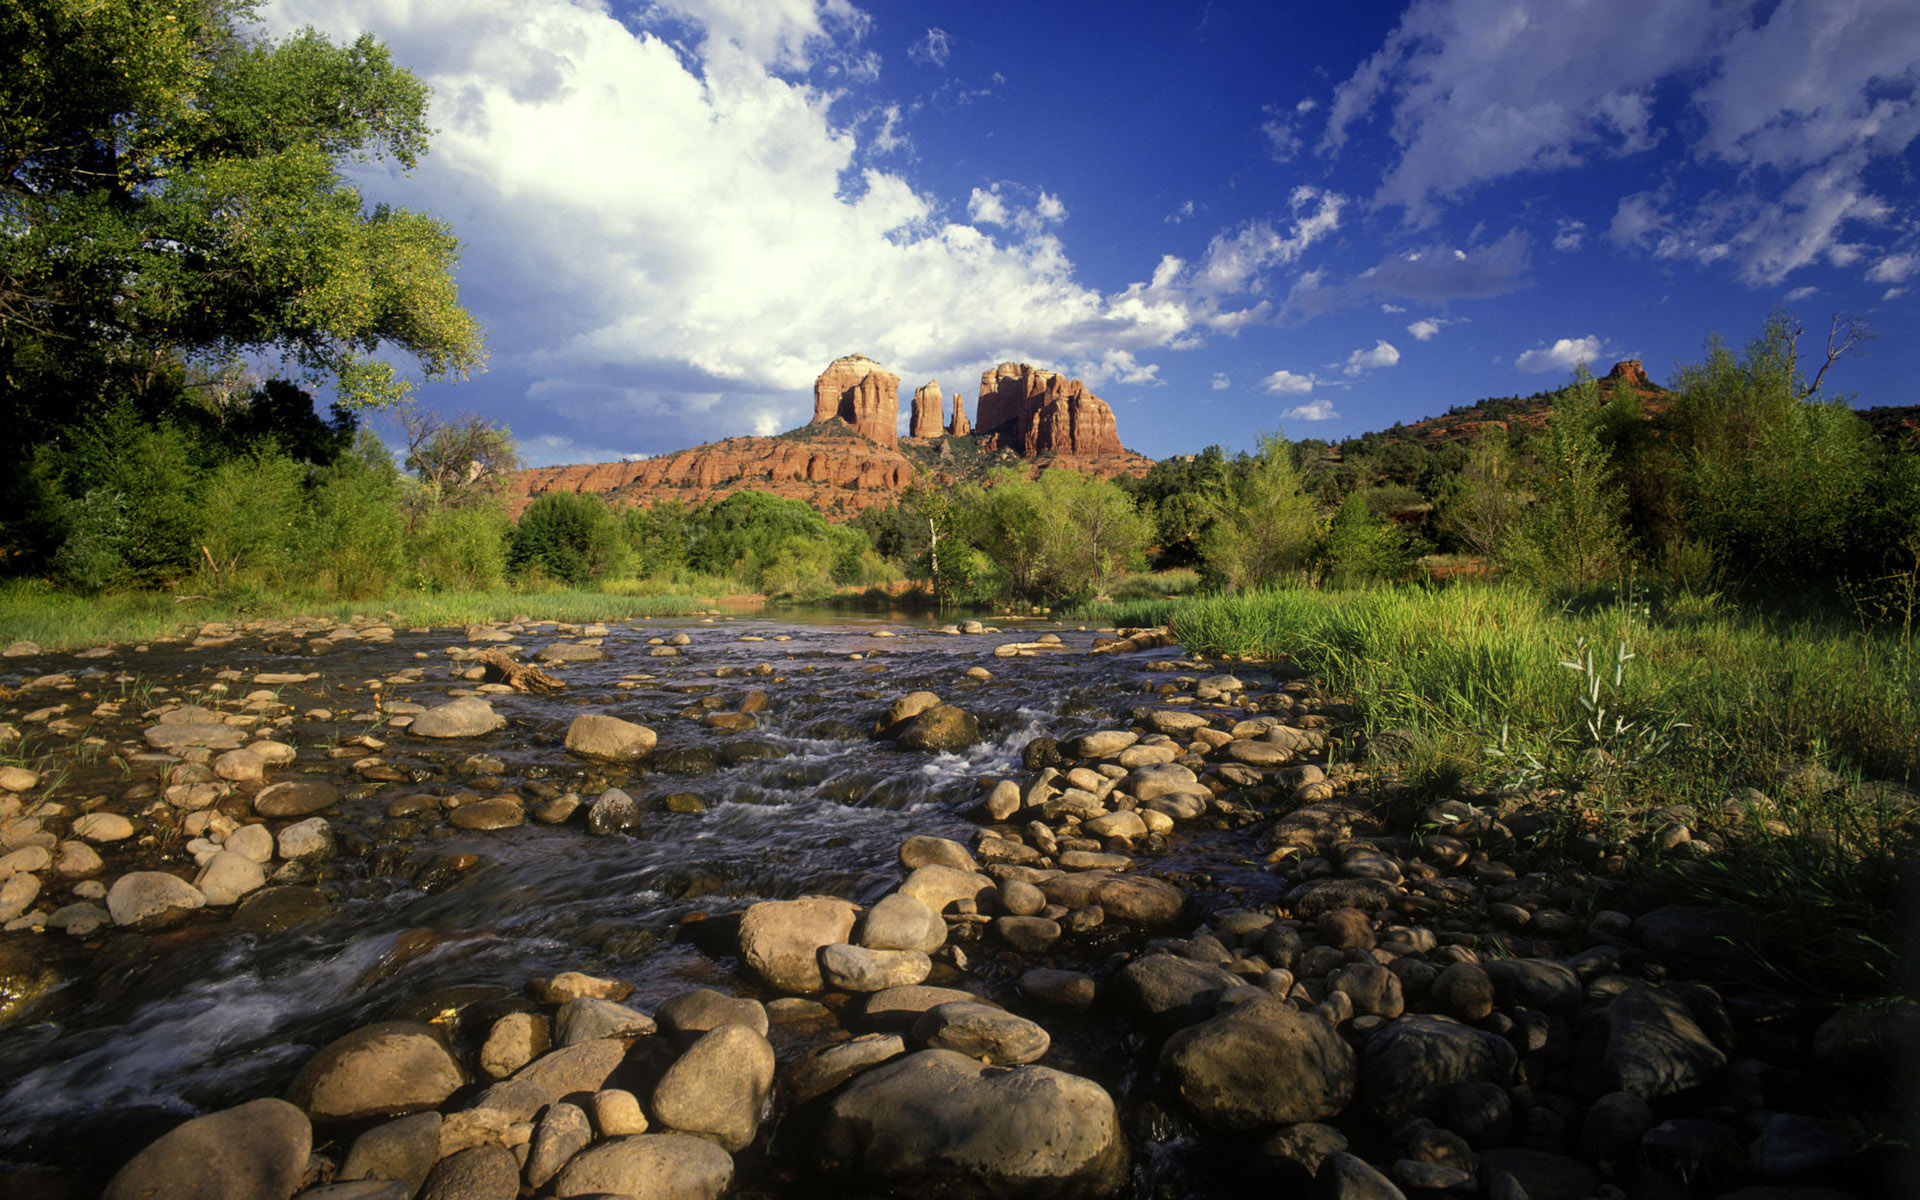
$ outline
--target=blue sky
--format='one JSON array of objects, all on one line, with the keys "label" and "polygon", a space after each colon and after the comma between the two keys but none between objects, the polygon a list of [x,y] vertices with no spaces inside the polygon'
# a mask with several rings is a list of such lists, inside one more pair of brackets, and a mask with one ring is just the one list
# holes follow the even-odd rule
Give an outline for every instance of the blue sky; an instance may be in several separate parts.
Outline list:
[{"label": "blue sky", "polygon": [[1862,314],[1881,336],[1827,379],[1862,404],[1920,403],[1920,148],[1920,10],[1908,0],[1419,0],[1412,4],[1082,2],[853,3],[848,0],[666,0],[641,4],[530,0],[272,0],[261,15],[273,32],[311,24],[341,39],[370,28],[434,88],[435,148],[410,177],[373,165],[359,174],[367,198],[436,212],[463,240],[462,297],[489,330],[491,369],[467,383],[422,387],[421,405],[503,420],[532,464],[601,461],[795,426],[811,416],[811,379],[837,355],[864,352],[901,375],[903,396],[930,378],[974,401],[981,371],[1009,359],[1080,375],[1114,407],[1126,445],[1156,458],[1217,444],[1250,449],[1261,431],[1334,439],[1441,412],[1452,404],[1558,386],[1578,362],[1637,357],[1663,382],[1716,332],[1739,345],[1780,305],[1808,326],[1802,349],[1819,354],[1833,312]]}]

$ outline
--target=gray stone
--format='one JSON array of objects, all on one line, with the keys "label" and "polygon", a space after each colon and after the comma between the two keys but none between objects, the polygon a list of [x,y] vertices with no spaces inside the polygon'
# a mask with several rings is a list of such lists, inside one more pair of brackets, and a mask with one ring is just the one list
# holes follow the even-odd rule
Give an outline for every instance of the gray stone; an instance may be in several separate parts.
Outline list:
[{"label": "gray stone", "polygon": [[409,1197],[418,1190],[439,1157],[441,1115],[430,1110],[383,1123],[368,1130],[356,1138],[336,1177],[342,1181],[367,1180],[394,1180],[406,1183]]},{"label": "gray stone", "polygon": [[555,1049],[536,1059],[509,1079],[489,1090],[489,1095],[498,1088],[512,1120],[525,1120],[541,1107],[576,1093],[590,1094],[601,1089],[626,1056],[627,1048],[623,1042],[613,1039],[603,1039]]},{"label": "gray stone", "polygon": [[1164,795],[1187,794],[1206,791],[1190,768],[1174,763],[1146,764],[1133,769],[1117,786],[1143,803]]},{"label": "gray stone", "polygon": [[1391,1126],[1412,1117],[1437,1115],[1452,1089],[1473,1079],[1505,1084],[1517,1061],[1517,1052],[1504,1038],[1439,1016],[1410,1014],[1392,1022],[1369,1038],[1360,1055],[1361,1094],[1368,1107],[1385,1123]]},{"label": "gray stone", "polygon": [[930,955],[946,942],[947,928],[940,915],[922,900],[901,892],[895,892],[883,898],[866,913],[860,924],[858,945],[877,950],[910,950]]},{"label": "gray stone", "polygon": [[1505,1002],[1545,1010],[1578,1008],[1584,997],[1584,990],[1578,976],[1565,963],[1547,959],[1503,959],[1485,963],[1484,968],[1500,998]]},{"label": "gray stone", "polygon": [[1150,954],[1137,958],[1123,969],[1121,976],[1126,992],[1164,1029],[1175,1029],[1194,1024],[1213,1015],[1220,996],[1244,983],[1243,979],[1219,967],[1165,954]]},{"label": "gray stone", "polygon": [[822,1163],[829,1171],[861,1181],[861,1185],[938,1192],[944,1184],[993,1196],[1042,1195],[1070,1200],[1115,1193],[1127,1179],[1128,1156],[1113,1100],[1094,1082],[1042,1067],[992,1068],[947,1050],[926,1050],[868,1071],[849,1083],[831,1103],[819,1139]]},{"label": "gray stone", "polygon": [[1612,999],[1606,1011],[1607,1036],[1602,1058],[1602,1072],[1609,1088],[1630,1092],[1650,1101],[1707,1085],[1715,1079],[1726,1065],[1726,1055],[1706,1036],[1680,999],[1661,988],[1632,988]]},{"label": "gray stone", "polygon": [[147,729],[144,733],[145,740],[150,748],[164,753],[175,754],[191,750],[225,751],[238,749],[246,743],[246,734],[238,728],[221,724],[163,724]]},{"label": "gray stone", "polygon": [[506,723],[505,717],[496,712],[487,700],[477,697],[462,697],[434,707],[416,715],[407,729],[414,736],[443,739],[476,737],[502,729]]},{"label": "gray stone", "polygon": [[278,834],[277,843],[281,857],[288,860],[328,857],[334,853],[335,841],[330,825],[324,818],[314,817],[289,826]]},{"label": "gray stone", "polygon": [[666,1128],[710,1138],[731,1152],[743,1149],[754,1140],[772,1087],[776,1057],[767,1039],[744,1026],[731,1024],[718,1027],[704,1035],[668,1069],[655,1088],[650,1107],[656,1120]]},{"label": "gray stone", "polygon": [[557,1044],[564,1047],[604,1038],[631,1038],[652,1034],[656,1027],[654,1019],[639,1011],[613,1001],[589,997],[580,997],[563,1004],[555,1014],[554,1027]]},{"label": "gray stone", "polygon": [[235,904],[246,895],[264,886],[266,882],[262,864],[244,855],[224,850],[213,855],[195,878],[194,885],[209,906],[222,907]]},{"label": "gray stone", "polygon": [[587,824],[589,833],[602,836],[639,828],[643,822],[640,807],[630,794],[619,788],[609,788],[602,792],[589,809]]},{"label": "gray stone", "polygon": [[1022,994],[1039,1003],[1053,1007],[1085,1012],[1091,1007],[1098,995],[1097,985],[1093,977],[1083,972],[1050,968],[1035,968],[1023,974],[1017,983]]},{"label": "gray stone", "polygon": [[307,1117],[292,1105],[278,1099],[261,1099],[184,1122],[146,1147],[116,1173],[103,1194],[103,1200],[286,1200],[299,1185],[311,1151],[312,1131]]},{"label": "gray stone", "polygon": [[1324,1162],[1320,1172],[1321,1194],[1331,1200],[1405,1200],[1404,1193],[1387,1177],[1358,1156],[1342,1151],[1331,1153]]},{"label": "gray stone", "polygon": [[326,1122],[405,1114],[436,1107],[465,1082],[464,1074],[432,1025],[409,1021],[388,1021],[365,1026],[335,1040],[310,1059],[291,1085],[289,1098],[316,1121]]},{"label": "gray stone", "polygon": [[897,744],[905,749],[935,752],[950,752],[964,749],[981,741],[983,736],[978,720],[970,714],[952,705],[938,704],[917,714],[909,720],[896,739]]},{"label": "gray stone", "polygon": [[769,1032],[769,1020],[766,1006],[751,998],[735,998],[711,989],[698,988],[678,993],[661,1004],[656,1010],[655,1019],[662,1030],[676,1034],[702,1034],[723,1025],[734,1024],[742,1025],[763,1036]]},{"label": "gray stone", "polygon": [[574,1155],[587,1147],[593,1139],[593,1131],[585,1111],[573,1104],[562,1102],[550,1106],[539,1122],[532,1139],[524,1173],[527,1183],[537,1189],[542,1187],[558,1173]]},{"label": "gray stone", "polygon": [[882,950],[844,943],[823,946],[819,952],[820,970],[825,983],[836,990],[865,993],[878,992],[892,987],[909,986],[924,982],[931,970],[931,959],[920,950]]},{"label": "gray stone", "polygon": [[565,747],[568,752],[584,757],[617,762],[633,761],[645,757],[657,745],[657,734],[648,727],[608,715],[591,713],[577,716],[569,727],[565,740]]},{"label": "gray stone", "polygon": [[[789,993],[819,992],[825,985],[819,965],[819,948],[847,941],[855,921],[856,907],[848,901],[826,897],[808,897],[795,900],[761,902],[750,907],[741,922],[739,935],[743,959],[752,970],[773,987]],[[947,869],[928,866],[921,871]]]},{"label": "gray stone", "polygon": [[1203,1122],[1217,1128],[1239,1130],[1329,1118],[1343,1111],[1354,1097],[1356,1082],[1355,1054],[1322,1018],[1298,1011],[1275,997],[1263,994],[1211,1019],[1172,1034],[1162,1050],[1159,1063],[1169,1082]]},{"label": "gray stone", "polygon": [[439,1161],[429,1173],[420,1194],[420,1200],[516,1200],[519,1193],[519,1163],[512,1151],[501,1145],[483,1145],[460,1150]]},{"label": "gray stone", "polygon": [[867,1034],[819,1050],[794,1066],[790,1080],[793,1102],[802,1104],[825,1094],[856,1075],[906,1053],[905,1040],[899,1034]]},{"label": "gray stone", "polygon": [[268,786],[254,796],[253,805],[255,812],[269,818],[304,817],[331,807],[337,803],[340,797],[339,788],[322,780],[289,780]]},{"label": "gray stone", "polygon": [[1004,916],[993,921],[994,933],[1016,951],[1028,954],[1039,954],[1053,946],[1063,936],[1060,923],[1048,918],[1035,916]]},{"label": "gray stone", "polygon": [[544,647],[534,655],[537,661],[550,664],[562,664],[604,661],[608,656],[600,647],[570,643],[556,642]]},{"label": "gray stone", "polygon": [[1088,734],[1068,740],[1062,747],[1068,754],[1085,759],[1101,759],[1114,757],[1139,741],[1139,734],[1129,730],[1107,730]]},{"label": "gray stone", "polygon": [[666,1133],[614,1138],[580,1152],[562,1169],[554,1181],[554,1195],[561,1200],[590,1196],[622,1196],[637,1200],[716,1200],[732,1181],[733,1161],[729,1154],[713,1142],[683,1134]]},{"label": "gray stone", "polygon": [[122,876],[110,887],[106,898],[108,911],[116,925],[145,930],[159,929],[178,923],[206,904],[206,898],[190,884],[168,873],[156,871],[135,871]]},{"label": "gray stone", "polygon": [[1331,992],[1341,992],[1351,998],[1355,1016],[1376,1016],[1390,1020],[1401,1015],[1404,1009],[1404,1000],[1400,980],[1383,966],[1375,963],[1355,963],[1338,970],[1327,978],[1326,987]]},{"label": "gray stone", "polygon": [[929,1048],[950,1050],[996,1065],[1015,1065],[1033,1062],[1044,1056],[1050,1047],[1050,1036],[1041,1025],[994,1006],[973,1002],[949,1002],[930,1009],[916,1020],[912,1032],[914,1040]]}]

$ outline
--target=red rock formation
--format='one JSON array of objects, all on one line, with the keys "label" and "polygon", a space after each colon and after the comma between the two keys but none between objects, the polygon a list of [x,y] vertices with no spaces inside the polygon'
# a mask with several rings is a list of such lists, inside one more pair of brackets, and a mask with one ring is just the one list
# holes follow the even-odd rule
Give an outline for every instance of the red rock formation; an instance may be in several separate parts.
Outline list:
[{"label": "red rock formation", "polygon": [[983,374],[977,428],[994,435],[998,444],[1013,449],[1029,459],[1045,456],[1082,457],[1117,456],[1127,454],[1118,439],[1116,422],[1110,407],[1086,389],[1082,382],[1024,364],[1003,363]]},{"label": "red rock formation", "polygon": [[1623,360],[1615,364],[1603,381],[1624,384],[1639,390],[1653,390],[1653,386],[1647,376],[1641,360]]},{"label": "red rock formation", "polygon": [[941,436],[943,395],[937,380],[924,385],[914,392],[910,418],[909,436],[915,438],[933,438]]},{"label": "red rock formation", "polygon": [[816,379],[814,423],[837,417],[879,445],[891,447],[897,443],[899,377],[863,355],[854,354],[837,359]]},{"label": "red rock formation", "polygon": [[968,436],[971,432],[971,428],[964,410],[964,403],[961,393],[955,392],[952,397],[953,407],[953,415],[947,431],[952,436]]}]

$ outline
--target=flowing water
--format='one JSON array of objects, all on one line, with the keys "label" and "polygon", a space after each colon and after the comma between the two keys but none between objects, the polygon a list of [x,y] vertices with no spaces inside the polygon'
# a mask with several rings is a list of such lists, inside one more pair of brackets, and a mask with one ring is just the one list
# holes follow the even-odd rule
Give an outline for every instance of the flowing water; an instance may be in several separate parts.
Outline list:
[{"label": "flowing water", "polygon": [[[517,993],[528,978],[570,968],[634,981],[638,1008],[695,984],[743,990],[745,980],[677,934],[700,915],[736,910],[752,900],[821,892],[871,902],[900,879],[895,850],[911,834],[969,835],[958,810],[978,796],[976,779],[1019,770],[1019,750],[1037,733],[1064,738],[1124,715],[1152,684],[1143,659],[1085,655],[1092,633],[1059,629],[1069,652],[995,660],[993,646],[1036,636],[1037,628],[983,636],[935,635],[925,623],[784,613],[778,618],[636,622],[611,628],[605,661],[559,668],[569,687],[556,696],[493,695],[509,726],[480,740],[436,744],[378,724],[365,683],[414,665],[427,668],[420,683],[387,686],[388,698],[432,705],[459,683],[448,677],[446,646],[465,643],[459,633],[399,634],[387,645],[348,641],[319,659],[265,654],[257,641],[199,653],[173,649],[51,664],[111,689],[127,672],[188,692],[237,667],[231,696],[244,696],[255,672],[320,671],[322,678],[282,690],[296,713],[319,705],[360,716],[297,720],[277,736],[298,744],[300,760],[270,777],[319,768],[347,793],[329,817],[345,848],[321,885],[338,897],[325,916],[276,934],[241,932],[215,913],[158,936],[103,933],[92,955],[62,960],[73,977],[38,1020],[0,1032],[0,1159],[70,1163],[107,1152],[117,1161],[184,1114],[280,1091],[313,1050],[354,1025],[389,1016],[430,991],[454,985],[499,985]],[[433,819],[410,841],[383,814],[395,795],[469,787],[460,763],[475,752],[493,756],[501,793],[563,787],[591,801],[605,782],[619,782],[649,810],[637,834],[588,837],[578,816],[568,824],[469,834]],[[721,761],[710,774],[627,773],[587,765],[561,749],[567,724],[582,711],[606,711],[653,727],[662,751],[704,747]],[[870,737],[875,718],[895,696],[930,689],[981,718],[988,738],[962,754],[910,753]],[[390,742],[381,757],[427,782],[367,786],[328,745],[366,732]],[[727,733],[703,726],[689,710],[703,701],[732,712],[752,688],[770,697],[753,730]],[[391,869],[466,852],[482,860],[466,872]],[[648,657],[648,640],[684,631],[693,639],[678,658]],[[130,777],[100,766],[103,794],[155,775],[155,766],[136,764]],[[674,792],[699,796],[705,812],[663,812],[656,802]],[[552,628],[529,627],[516,641],[531,651],[556,638]],[[977,664],[994,672],[985,683],[963,678]],[[110,855],[105,880],[128,868]]]}]

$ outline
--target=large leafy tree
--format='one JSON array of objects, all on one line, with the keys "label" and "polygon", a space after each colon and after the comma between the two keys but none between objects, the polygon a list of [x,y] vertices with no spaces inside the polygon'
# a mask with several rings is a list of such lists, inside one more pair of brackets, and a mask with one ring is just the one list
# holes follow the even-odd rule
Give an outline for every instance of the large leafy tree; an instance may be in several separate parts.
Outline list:
[{"label": "large leafy tree", "polygon": [[411,356],[429,378],[460,377],[483,360],[480,330],[459,304],[453,277],[458,245],[443,222],[402,208],[369,207],[341,173],[349,162],[386,158],[410,169],[427,147],[426,88],[369,35],[339,46],[308,30],[276,42],[256,37],[245,0],[10,0],[0,7],[0,319],[0,390],[11,417],[38,425],[70,425],[113,394],[137,399],[182,385],[184,364],[226,362],[246,354],[283,356],[308,383],[330,383],[349,405],[391,403],[407,392],[390,359]]}]

